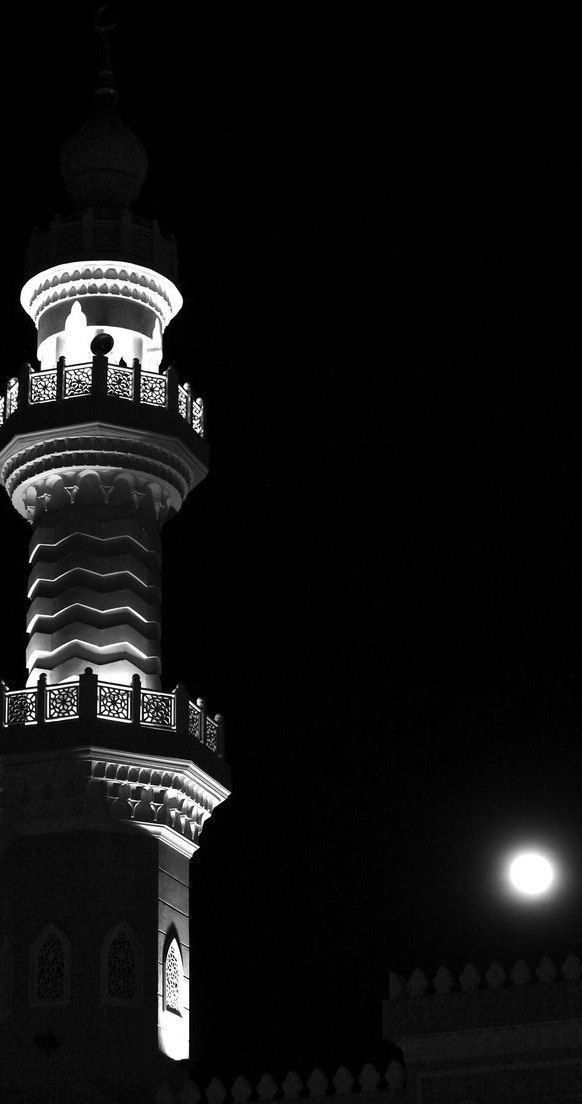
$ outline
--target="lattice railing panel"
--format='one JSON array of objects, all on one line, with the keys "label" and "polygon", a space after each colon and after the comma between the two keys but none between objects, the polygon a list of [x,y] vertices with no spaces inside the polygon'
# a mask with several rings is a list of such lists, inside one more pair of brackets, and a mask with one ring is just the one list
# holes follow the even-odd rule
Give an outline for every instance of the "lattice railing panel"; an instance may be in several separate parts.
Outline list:
[{"label": "lattice railing panel", "polygon": [[18,408],[19,386],[18,380],[16,381],[8,388],[7,395],[7,417],[9,417],[15,413]]},{"label": "lattice railing panel", "polygon": [[63,378],[63,386],[64,398],[80,397],[90,395],[92,390],[92,366],[88,365],[87,366],[71,367],[65,367]]},{"label": "lattice railing panel", "polygon": [[219,754],[220,742],[220,732],[218,724],[209,718],[206,718],[206,722],[205,745],[216,754]]},{"label": "lattice railing panel", "polygon": [[134,395],[134,373],[133,369],[121,367],[115,367],[109,366],[107,372],[107,395],[113,395],[128,400],[132,400]]},{"label": "lattice railing panel", "polygon": [[52,721],[75,718],[79,715],[79,685],[75,684],[63,684],[46,687],[46,721]]},{"label": "lattice railing panel", "polygon": [[201,711],[197,705],[190,701],[189,702],[188,733],[197,740],[202,743],[201,721],[202,721]]},{"label": "lattice railing panel", "polygon": [[175,695],[161,692],[141,690],[141,699],[140,719],[143,724],[166,728],[175,728]]},{"label": "lattice railing panel", "polygon": [[127,722],[132,720],[132,695],[131,688],[119,685],[98,682],[97,717]]},{"label": "lattice railing panel", "polygon": [[[106,359],[106,374],[105,389],[106,395],[171,410],[185,420],[200,437],[204,437],[204,406],[202,398],[192,399],[190,385],[170,384],[168,373],[159,373],[142,370],[137,360],[131,368],[122,360],[120,364],[110,363]],[[28,374],[24,381],[24,403],[32,406],[73,398],[85,398],[101,392],[101,376],[95,377],[94,362],[67,364],[59,362],[56,369],[39,369],[29,366]],[[22,398],[19,394],[19,380],[15,378],[9,382],[4,394],[0,398],[0,426],[20,407]]]},{"label": "lattice railing panel", "polygon": [[55,401],[57,397],[57,374],[56,370],[36,372],[30,376],[30,402],[33,404]]},{"label": "lattice railing panel", "polygon": [[147,372],[142,372],[140,386],[140,401],[148,405],[162,406],[166,406],[167,384],[166,377],[158,374]]},{"label": "lattice railing panel", "polygon": [[219,757],[224,757],[224,734],[222,718],[218,715],[213,719],[207,716],[204,700],[190,701],[183,687],[178,687],[172,693],[142,688],[139,678],[128,685],[101,681],[89,669],[78,681],[47,685],[43,674],[37,687],[10,691],[4,684],[0,685],[1,701],[0,716],[3,727],[38,724],[44,720],[52,722],[70,719],[95,717],[99,719],[125,723],[135,723],[168,730],[182,736],[187,735]]},{"label": "lattice railing panel", "polygon": [[9,726],[13,725],[30,724],[35,723],[37,718],[37,693],[35,688],[34,690],[12,691],[7,692],[5,698],[5,710],[4,723]]},{"label": "lattice railing panel", "polygon": [[204,436],[204,406],[202,398],[198,397],[196,400],[192,399],[192,429],[202,437]]},{"label": "lattice railing panel", "polygon": [[188,419],[188,405],[189,395],[185,388],[179,385],[178,390],[178,410],[180,415],[187,421]]}]

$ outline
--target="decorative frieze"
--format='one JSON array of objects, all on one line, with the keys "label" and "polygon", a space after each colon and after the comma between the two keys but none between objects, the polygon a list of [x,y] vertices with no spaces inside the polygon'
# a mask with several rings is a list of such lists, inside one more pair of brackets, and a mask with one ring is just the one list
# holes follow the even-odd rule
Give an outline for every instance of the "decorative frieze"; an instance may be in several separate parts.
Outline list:
[{"label": "decorative frieze", "polygon": [[44,313],[64,301],[82,301],[88,297],[98,296],[107,299],[117,297],[133,300],[144,305],[159,319],[163,329],[181,309],[182,297],[173,283],[157,272],[139,265],[116,261],[85,261],[80,265],[57,265],[36,274],[24,286],[21,296],[22,305],[37,327]]},{"label": "decorative frieze", "polygon": [[24,753],[0,757],[0,847],[17,834],[71,829],[97,823],[114,831],[124,830],[124,823],[139,825],[151,835],[164,839],[182,854],[190,855],[197,849],[204,824],[216,808],[228,795],[228,790],[218,781],[190,760],[158,755],[145,755],[82,744],[77,746],[35,755]]}]

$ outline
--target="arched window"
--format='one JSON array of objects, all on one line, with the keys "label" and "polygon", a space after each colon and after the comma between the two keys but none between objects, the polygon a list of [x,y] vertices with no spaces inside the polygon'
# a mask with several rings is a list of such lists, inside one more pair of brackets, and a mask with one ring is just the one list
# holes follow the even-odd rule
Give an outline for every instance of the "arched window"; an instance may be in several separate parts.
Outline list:
[{"label": "arched window", "polygon": [[164,964],[164,1010],[183,1016],[183,970],[182,957],[177,939],[173,937],[167,948]]},{"label": "arched window", "polygon": [[31,946],[29,972],[29,993],[30,1003],[37,1005],[48,1005],[69,1003],[70,997],[70,944],[63,932],[53,924],[49,924],[39,934]]},{"label": "arched window", "polygon": [[0,1020],[8,1017],[12,1006],[13,980],[13,965],[12,950],[9,941],[5,939],[0,949]]},{"label": "arched window", "polygon": [[121,1005],[134,1005],[139,1002],[140,990],[140,960],[138,944],[131,928],[126,923],[119,923],[109,931],[103,940],[101,958],[101,996],[105,1003]]}]

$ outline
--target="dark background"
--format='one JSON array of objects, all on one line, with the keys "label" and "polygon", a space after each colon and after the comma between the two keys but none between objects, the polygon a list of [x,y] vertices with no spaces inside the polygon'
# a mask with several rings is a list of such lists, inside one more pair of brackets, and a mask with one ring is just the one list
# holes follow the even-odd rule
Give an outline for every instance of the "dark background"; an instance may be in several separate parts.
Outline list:
[{"label": "dark background", "polygon": [[[371,7],[357,4],[202,3],[122,6],[114,50],[123,111],[148,148],[151,169],[138,209],[177,235],[185,305],[166,336],[166,356],[207,400],[212,473],[165,532],[164,685],[181,680],[225,715],[234,794],[209,822],[191,873],[201,1076],[271,1073],[388,1060],[381,1043],[380,999],[387,994],[389,969],[479,966],[552,955],[558,964],[579,945],[581,630],[580,573],[580,26],[563,11],[528,11],[520,23],[471,4],[445,11],[389,6],[390,25],[381,25]],[[17,303],[29,230],[67,207],[58,177],[58,145],[86,114],[93,80],[94,49],[82,4],[14,10],[4,21],[0,294],[6,377],[35,351],[32,327]],[[4,566],[2,669],[11,685],[22,685],[27,529],[1,497]],[[554,849],[563,862],[562,890],[544,905],[525,908],[502,897],[499,868],[511,847],[532,840]]]}]

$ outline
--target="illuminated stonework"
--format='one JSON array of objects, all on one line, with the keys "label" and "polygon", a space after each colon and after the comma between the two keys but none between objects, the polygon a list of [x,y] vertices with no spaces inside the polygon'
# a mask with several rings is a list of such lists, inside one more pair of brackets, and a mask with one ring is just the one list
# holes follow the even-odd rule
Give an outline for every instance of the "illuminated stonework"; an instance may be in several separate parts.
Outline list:
[{"label": "illuminated stonework", "polygon": [[[69,363],[89,359],[91,341],[103,328],[102,317],[108,317],[107,332],[111,332],[121,356],[129,360],[135,357],[156,368],[161,360],[161,339],[164,329],[181,308],[182,298],[177,288],[168,278],[144,266],[111,260],[92,260],[77,264],[59,264],[40,272],[27,281],[21,293],[21,303],[39,330],[38,356],[44,369],[63,354]],[[75,305],[80,323],[66,326]]]},{"label": "illuminated stonework", "polygon": [[[161,624],[162,530],[209,471],[204,402],[164,359],[164,330],[180,309],[175,244],[155,223],[129,211],[148,168],[145,150],[115,112],[116,93],[105,65],[90,118],[64,146],[60,164],[74,210],[32,235],[21,302],[37,328],[37,361],[11,374],[0,391],[0,480],[17,514],[30,528],[26,665],[26,685],[0,685],[0,1013],[3,1088],[13,1100],[23,1084],[31,1099],[43,1099],[56,1086],[59,1099],[145,1099],[170,1064],[189,1057],[190,967],[190,860],[199,847],[204,824],[229,793],[222,721],[180,683],[172,690],[162,685]],[[28,955],[28,998],[11,999],[13,953],[24,946]],[[77,1065],[91,1091],[76,1093],[71,1087]],[[99,34],[105,33],[106,9],[98,9]]]}]

